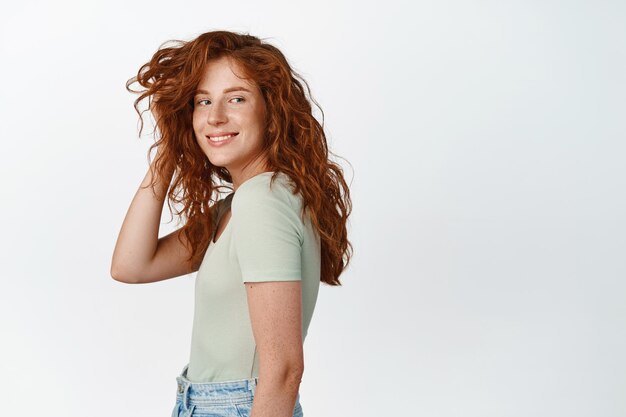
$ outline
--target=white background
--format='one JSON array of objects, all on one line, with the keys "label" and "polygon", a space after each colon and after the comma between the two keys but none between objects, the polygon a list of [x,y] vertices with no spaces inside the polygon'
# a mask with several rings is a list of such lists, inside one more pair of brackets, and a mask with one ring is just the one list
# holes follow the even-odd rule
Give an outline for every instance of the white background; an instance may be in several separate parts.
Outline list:
[{"label": "white background", "polygon": [[[300,389],[305,417],[382,416],[626,416],[626,256],[625,188],[626,4],[619,1],[387,1],[381,2],[203,1],[153,1],[39,1],[4,3],[0,8],[0,171],[2,187],[0,396],[3,416],[168,416],[175,403],[176,377],[188,360],[191,333],[194,274],[149,285],[126,285],[109,276],[111,255],[124,215],[146,171],[151,123],[138,139],[138,119],[124,85],[166,39],[190,39],[206,31],[220,29],[248,32],[277,45],[308,83],[323,111],[330,148],[350,163],[339,160],[350,183],[354,208],[349,225],[355,251],[341,288],[322,286],[305,345],[305,375]],[[166,208],[162,220],[161,236],[177,227]]]}]

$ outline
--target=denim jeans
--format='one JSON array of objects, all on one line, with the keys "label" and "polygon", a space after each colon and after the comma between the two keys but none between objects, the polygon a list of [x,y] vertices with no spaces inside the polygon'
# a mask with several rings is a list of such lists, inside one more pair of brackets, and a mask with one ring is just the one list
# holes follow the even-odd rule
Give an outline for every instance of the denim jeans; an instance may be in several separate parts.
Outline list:
[{"label": "denim jeans", "polygon": [[[176,403],[172,412],[171,417],[250,417],[255,390],[259,379],[255,378],[219,382],[193,383],[187,379],[188,363],[183,369],[180,375],[176,377],[177,385]],[[300,396],[298,392],[293,417],[303,417],[303,412],[299,400]]]}]

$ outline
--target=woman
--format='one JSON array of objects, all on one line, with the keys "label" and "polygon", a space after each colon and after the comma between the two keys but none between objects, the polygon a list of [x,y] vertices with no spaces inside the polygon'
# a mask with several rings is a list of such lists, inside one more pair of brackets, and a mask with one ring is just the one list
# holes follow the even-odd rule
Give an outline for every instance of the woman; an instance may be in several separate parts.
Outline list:
[{"label": "woman", "polygon": [[[191,41],[174,41],[174,45],[163,45],[127,84],[128,91],[141,93],[134,106],[148,96],[161,138],[149,148],[157,147],[157,153],[125,217],[112,257],[111,277],[125,283],[150,283],[198,271],[195,286],[195,305],[190,360],[177,378],[177,397],[172,416],[231,416],[276,417],[303,416],[298,392],[304,368],[303,345],[315,306],[320,283],[336,286],[351,257],[352,247],[347,238],[347,220],[352,208],[349,191],[340,167],[329,160],[324,129],[313,116],[305,91],[282,53],[275,47],[253,36],[225,31],[204,33]],[[184,206],[175,214],[186,217],[185,225],[169,235],[157,238],[164,197]],[[136,81],[146,90],[134,91],[129,87]],[[233,190],[220,200],[219,188]]]}]

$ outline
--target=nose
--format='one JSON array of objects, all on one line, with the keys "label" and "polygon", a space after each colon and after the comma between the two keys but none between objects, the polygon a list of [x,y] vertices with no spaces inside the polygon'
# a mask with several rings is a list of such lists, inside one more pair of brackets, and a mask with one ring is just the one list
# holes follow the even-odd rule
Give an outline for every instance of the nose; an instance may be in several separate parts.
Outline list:
[{"label": "nose", "polygon": [[222,124],[227,122],[227,116],[225,111],[223,105],[218,102],[212,104],[207,113],[207,123],[211,125],[217,125]]}]

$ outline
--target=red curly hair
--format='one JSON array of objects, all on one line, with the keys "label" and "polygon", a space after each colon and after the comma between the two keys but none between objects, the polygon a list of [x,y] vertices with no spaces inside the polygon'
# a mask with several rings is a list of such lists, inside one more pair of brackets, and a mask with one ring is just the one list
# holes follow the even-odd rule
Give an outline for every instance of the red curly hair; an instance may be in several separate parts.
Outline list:
[{"label": "red curly hair", "polygon": [[[329,152],[323,126],[323,112],[321,125],[312,114],[312,108],[299,79],[304,83],[311,101],[321,110],[319,104],[312,98],[309,86],[303,78],[293,70],[280,50],[254,36],[226,31],[210,31],[190,41],[176,40],[165,42],[126,84],[127,91],[140,94],[133,104],[141,122],[139,137],[143,129],[143,119],[138,104],[148,96],[161,137],[148,149],[148,159],[153,148],[158,146],[152,186],[169,171],[175,174],[167,196],[168,202],[181,203],[183,208],[175,214],[186,221],[182,230],[190,246],[189,265],[195,265],[200,262],[210,242],[214,226],[211,220],[218,197],[217,189],[223,187],[230,188],[226,183],[233,183],[227,168],[212,165],[195,140],[192,122],[194,106],[193,97],[208,61],[226,56],[236,61],[249,79],[253,80],[260,89],[268,110],[265,127],[264,148],[270,170],[287,174],[295,185],[294,193],[300,193],[303,199],[302,217],[307,209],[312,223],[321,240],[321,281],[329,285],[341,285],[339,277],[349,263],[353,249],[347,235],[347,221],[352,209],[349,189],[340,166],[329,160]],[[137,91],[130,88],[137,81],[145,90]]]}]

